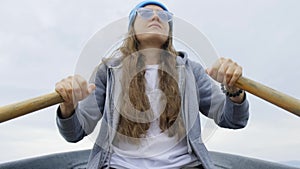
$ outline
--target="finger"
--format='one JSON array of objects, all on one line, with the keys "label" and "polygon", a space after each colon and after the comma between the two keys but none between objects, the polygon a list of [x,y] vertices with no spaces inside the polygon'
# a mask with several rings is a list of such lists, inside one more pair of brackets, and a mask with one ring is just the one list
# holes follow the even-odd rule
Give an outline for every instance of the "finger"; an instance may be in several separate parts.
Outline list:
[{"label": "finger", "polygon": [[67,101],[65,102],[72,103],[73,103],[74,98],[73,93],[73,89],[72,78],[74,77],[68,77],[68,78],[64,80],[64,88],[67,94]]},{"label": "finger", "polygon": [[96,85],[92,83],[90,85],[89,83],[88,90],[89,94],[90,94],[96,89]]},{"label": "finger", "polygon": [[212,78],[216,80],[217,78],[218,70],[221,64],[221,59],[218,59],[212,66],[212,67],[207,69],[208,75],[212,77]]},{"label": "finger", "polygon": [[220,66],[218,70],[218,72],[216,80],[221,83],[224,83],[225,79],[225,75],[228,68],[228,66],[227,62],[223,62]]},{"label": "finger", "polygon": [[60,95],[66,103],[68,100],[68,96],[66,91],[65,90],[65,89],[61,83],[62,82],[57,82],[59,83],[56,83],[55,87],[55,91],[60,94]]},{"label": "finger", "polygon": [[235,66],[233,65],[228,66],[228,69],[226,70],[224,82],[223,84],[228,85],[231,80],[232,77],[235,70]]},{"label": "finger", "polygon": [[206,74],[209,74],[209,68],[208,68],[205,70]]},{"label": "finger", "polygon": [[242,69],[239,65],[235,70],[230,81],[228,85],[231,87],[233,87],[238,79],[242,76]]},{"label": "finger", "polygon": [[93,92],[93,89],[94,91],[96,87],[94,83],[93,85],[93,83],[89,84],[87,82],[84,78],[80,76],[75,76],[77,77],[76,79],[81,89],[82,97],[81,99],[84,99],[85,98]]},{"label": "finger", "polygon": [[74,100],[73,98],[74,102],[78,103],[77,102],[81,100],[82,100],[83,96],[81,95],[83,95],[81,90],[82,90],[80,86],[80,81],[79,83],[76,77],[74,77],[72,82],[73,90],[72,88],[73,92],[73,94]]},{"label": "finger", "polygon": [[88,85],[85,79],[82,77],[78,75],[74,76],[76,77],[76,80],[79,85],[81,92],[82,96],[81,100],[88,96],[90,94],[88,90]]},{"label": "finger", "polygon": [[72,103],[72,86],[71,82],[72,76],[69,76],[69,77],[62,80],[58,83],[61,89],[60,90],[63,96],[65,102],[68,103]]}]

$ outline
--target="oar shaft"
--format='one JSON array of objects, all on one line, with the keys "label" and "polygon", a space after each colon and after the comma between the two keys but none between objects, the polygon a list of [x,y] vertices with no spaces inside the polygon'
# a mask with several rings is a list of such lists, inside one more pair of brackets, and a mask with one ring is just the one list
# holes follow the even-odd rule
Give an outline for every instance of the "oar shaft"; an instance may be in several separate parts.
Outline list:
[{"label": "oar shaft", "polygon": [[34,98],[20,102],[0,107],[0,123],[17,117],[36,111],[53,105],[63,102],[63,100],[61,96],[56,92],[52,92],[54,93],[51,93]]},{"label": "oar shaft", "polygon": [[244,77],[240,77],[242,78],[239,78],[236,84],[236,87],[238,87],[244,90],[269,102],[278,106],[300,117],[300,100],[297,99],[285,94],[268,87],[264,85]]},{"label": "oar shaft", "polygon": [[[284,109],[300,117],[300,100],[294,98],[285,94],[268,87],[259,83],[244,77],[242,77],[237,80],[236,86],[250,93],[263,99]],[[20,116],[42,109],[59,103],[63,102],[62,97],[56,92],[48,94],[20,102],[1,107],[0,108],[0,123]]]}]

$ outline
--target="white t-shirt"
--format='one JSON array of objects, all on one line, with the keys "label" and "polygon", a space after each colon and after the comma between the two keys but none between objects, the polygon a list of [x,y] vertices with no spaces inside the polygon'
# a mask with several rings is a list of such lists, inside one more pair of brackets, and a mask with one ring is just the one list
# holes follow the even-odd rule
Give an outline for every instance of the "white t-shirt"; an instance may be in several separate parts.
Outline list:
[{"label": "white t-shirt", "polygon": [[146,92],[150,102],[151,108],[154,114],[156,120],[152,121],[148,130],[145,138],[140,138],[140,142],[138,145],[130,143],[125,141],[119,140],[115,140],[113,144],[113,151],[110,164],[111,167],[123,169],[136,169],[145,168],[158,169],[180,168],[183,166],[196,166],[200,164],[195,155],[188,153],[187,144],[187,140],[185,136],[182,140],[178,140],[177,137],[169,137],[167,131],[161,133],[161,129],[159,127],[159,118],[160,114],[164,109],[165,103],[162,103],[160,98],[164,96],[163,92],[158,88],[158,65],[147,65],[146,68],[145,78],[147,83],[146,86]]}]

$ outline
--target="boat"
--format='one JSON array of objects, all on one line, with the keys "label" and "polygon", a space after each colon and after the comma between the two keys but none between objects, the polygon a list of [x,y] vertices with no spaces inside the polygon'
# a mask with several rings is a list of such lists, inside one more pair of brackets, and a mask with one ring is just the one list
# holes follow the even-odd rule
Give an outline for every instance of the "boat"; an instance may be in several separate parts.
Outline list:
[{"label": "boat", "polygon": [[[91,150],[87,149],[85,150],[73,151],[53,154],[37,157],[20,160],[0,164],[0,169],[85,169],[88,161],[89,154]],[[210,151],[210,155],[212,158],[213,162],[217,169],[300,169],[298,168],[289,166],[273,162],[252,158],[225,153]]]}]

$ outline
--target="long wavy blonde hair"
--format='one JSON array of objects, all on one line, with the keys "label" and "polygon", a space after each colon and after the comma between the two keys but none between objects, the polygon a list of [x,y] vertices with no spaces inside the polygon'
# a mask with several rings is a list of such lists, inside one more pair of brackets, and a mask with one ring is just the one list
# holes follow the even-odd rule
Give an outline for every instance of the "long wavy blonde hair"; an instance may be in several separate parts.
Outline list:
[{"label": "long wavy blonde hair", "polygon": [[[121,81],[122,91],[119,101],[120,109],[119,107],[120,114],[119,123],[117,130],[120,135],[133,138],[141,138],[145,137],[151,121],[155,120],[151,108],[149,100],[146,93],[145,65],[145,59],[139,50],[139,42],[137,39],[133,26],[134,22],[133,21],[129,28],[128,35],[124,40],[120,48],[116,50],[121,53],[122,67],[122,76],[120,80]],[[178,83],[178,74],[176,70],[176,57],[178,54],[173,46],[172,31],[172,21],[169,24],[170,29],[167,41],[162,45],[159,60],[158,78],[159,80],[159,89],[165,94],[165,108],[159,118],[159,126],[162,132],[168,131],[169,137],[176,136],[180,139],[184,136],[185,130],[181,114],[181,100]]]}]

